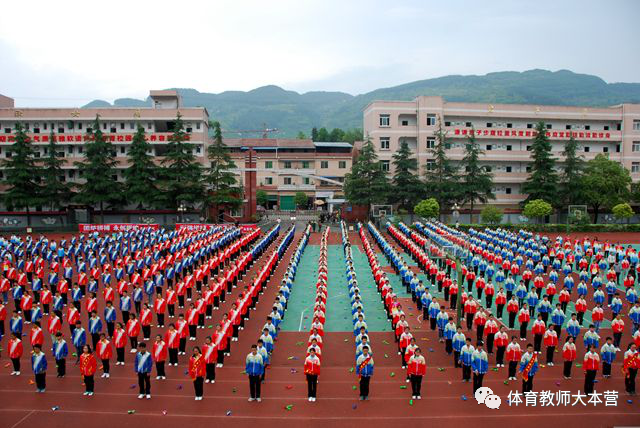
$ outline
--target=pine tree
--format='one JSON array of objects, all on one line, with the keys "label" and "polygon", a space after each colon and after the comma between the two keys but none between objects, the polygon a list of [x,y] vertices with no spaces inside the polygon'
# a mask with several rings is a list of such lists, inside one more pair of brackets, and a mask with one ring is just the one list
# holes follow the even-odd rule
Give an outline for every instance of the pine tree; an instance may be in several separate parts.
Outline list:
[{"label": "pine tree", "polygon": [[372,203],[382,203],[386,202],[386,196],[389,185],[385,174],[375,152],[371,139],[368,137],[353,165],[350,173],[345,175],[344,190],[346,198],[353,204],[366,205],[369,210]]},{"label": "pine tree", "polygon": [[548,202],[553,203],[558,201],[558,179],[555,170],[555,160],[552,155],[551,150],[551,144],[546,134],[546,128],[545,123],[541,121],[536,126],[536,136],[531,147],[533,161],[530,175],[522,187],[522,193],[528,195],[524,203],[534,200],[541,199]]},{"label": "pine tree", "polygon": [[564,170],[561,179],[561,194],[566,206],[580,203],[583,199],[581,182],[585,163],[583,157],[577,154],[578,142],[571,136],[565,147],[563,154],[565,158],[564,165]]},{"label": "pine tree", "polygon": [[173,133],[169,138],[169,143],[162,163],[163,167],[160,171],[162,184],[161,189],[166,206],[176,209],[182,203],[192,206],[204,200],[206,195],[204,190],[202,165],[197,162],[194,153],[194,144],[189,143],[189,136],[184,129],[184,124],[180,114],[178,114],[173,129]]},{"label": "pine tree", "polygon": [[219,216],[221,206],[233,208],[240,206],[242,203],[241,195],[242,191],[237,184],[236,175],[231,171],[237,167],[231,157],[228,147],[224,144],[220,127],[220,123],[216,121],[210,124],[214,131],[214,135],[213,144],[208,147],[208,157],[211,166],[207,172],[207,180],[211,193],[209,197],[209,202],[213,204],[216,216]]},{"label": "pine tree", "polygon": [[493,183],[493,175],[483,166],[479,165],[479,157],[484,154],[475,140],[475,134],[472,129],[465,147],[465,154],[462,160],[461,198],[463,203],[469,203],[470,207],[470,223],[473,223],[473,212],[475,200],[484,203],[491,199],[496,198],[492,191]]},{"label": "pine tree", "polygon": [[311,133],[311,138],[314,142],[318,141],[318,131],[316,127],[313,127]]},{"label": "pine tree", "polygon": [[460,196],[459,186],[457,184],[458,179],[456,169],[452,164],[446,153],[449,143],[445,132],[442,128],[442,123],[439,117],[438,122],[438,128],[435,133],[436,141],[433,149],[430,149],[430,155],[433,163],[425,169],[426,195],[434,198],[438,201],[441,210],[459,200]]},{"label": "pine tree", "polygon": [[400,207],[410,211],[421,199],[421,194],[424,187],[417,174],[418,166],[416,158],[412,157],[412,153],[407,142],[403,140],[400,144],[399,150],[393,156],[394,173],[390,197],[390,201],[394,203],[398,203]]},{"label": "pine tree", "polygon": [[43,204],[49,207],[52,211],[62,206],[61,201],[68,201],[71,195],[71,187],[60,178],[64,176],[64,171],[60,166],[64,163],[58,156],[58,149],[55,143],[55,136],[52,130],[47,147],[47,155],[42,162],[43,166],[42,173],[42,190]]},{"label": "pine tree", "polygon": [[130,166],[123,172],[125,183],[125,192],[127,203],[131,203],[136,204],[138,208],[148,207],[156,204],[160,196],[156,183],[158,167],[154,164],[152,156],[147,153],[153,148],[146,140],[145,131],[141,125],[137,123],[137,129],[127,154]]},{"label": "pine tree", "polygon": [[27,216],[27,224],[31,225],[30,207],[41,204],[40,171],[35,162],[34,150],[30,139],[21,123],[17,123],[15,131],[14,142],[8,151],[12,156],[3,161],[5,176],[4,183],[7,187],[3,196],[3,199],[6,205],[15,209],[25,208]]},{"label": "pine tree", "polygon": [[101,221],[104,221],[104,205],[116,205],[123,201],[120,183],[116,180],[116,170],[115,149],[102,132],[98,114],[92,126],[85,135],[85,143],[84,148],[85,160],[81,162],[75,162],[80,176],[86,182],[79,185],[79,191],[75,197],[78,202],[91,206],[99,205]]}]

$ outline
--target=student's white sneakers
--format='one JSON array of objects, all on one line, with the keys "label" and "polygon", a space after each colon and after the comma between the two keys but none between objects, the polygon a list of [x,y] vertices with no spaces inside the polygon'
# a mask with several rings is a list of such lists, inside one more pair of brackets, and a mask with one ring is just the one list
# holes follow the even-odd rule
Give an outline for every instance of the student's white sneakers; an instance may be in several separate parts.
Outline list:
[{"label": "student's white sneakers", "polygon": [[135,349],[131,349],[130,352],[131,353],[136,353],[136,350]]},{"label": "student's white sneakers", "polygon": [[254,399],[250,397],[249,399],[248,397],[248,401],[250,402],[254,401]]},{"label": "student's white sneakers", "polygon": [[145,395],[143,394],[139,394],[138,397],[138,399],[141,399],[145,397]]},{"label": "student's white sneakers", "polygon": [[205,383],[210,383],[210,381],[211,380],[207,379],[206,378]]},{"label": "student's white sneakers", "polygon": [[256,400],[257,402],[261,402],[261,398],[257,398]]},{"label": "student's white sneakers", "polygon": [[151,395],[149,394],[147,394],[146,397],[146,399],[151,399]]}]

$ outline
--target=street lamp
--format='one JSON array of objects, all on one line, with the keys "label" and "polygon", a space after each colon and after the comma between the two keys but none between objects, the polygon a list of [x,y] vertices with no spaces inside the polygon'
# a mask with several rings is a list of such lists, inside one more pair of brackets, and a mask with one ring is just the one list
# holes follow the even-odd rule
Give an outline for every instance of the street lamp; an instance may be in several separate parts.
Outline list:
[{"label": "street lamp", "polygon": [[185,205],[182,203],[180,203],[179,208],[178,206],[177,210],[179,214],[179,218],[181,223],[184,222],[183,216],[187,209]]}]

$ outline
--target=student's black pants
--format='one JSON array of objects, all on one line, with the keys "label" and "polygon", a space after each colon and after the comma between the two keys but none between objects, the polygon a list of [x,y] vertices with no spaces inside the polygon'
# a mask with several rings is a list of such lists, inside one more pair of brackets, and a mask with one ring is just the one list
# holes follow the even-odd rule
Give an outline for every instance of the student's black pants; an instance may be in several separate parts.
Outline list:
[{"label": "student's black pants", "polygon": [[474,394],[478,389],[482,387],[483,380],[484,374],[474,373],[473,380],[473,388]]},{"label": "student's black pants", "polygon": [[635,381],[638,370],[638,369],[633,368],[629,368],[629,375],[625,377],[625,391],[629,393],[635,393],[636,385],[635,386]]},{"label": "student's black pants", "polygon": [[412,388],[412,396],[420,396],[421,394],[422,375],[410,375],[410,380]]},{"label": "student's black pants", "polygon": [[595,379],[597,372],[596,370],[586,370],[585,377],[584,389],[584,393],[588,395],[593,393],[594,389]]},{"label": "student's black pants", "polygon": [[610,376],[611,374],[611,364],[607,363],[608,362],[603,362],[602,368],[603,366],[602,372],[603,376]]},{"label": "student's black pants", "polygon": [[195,379],[194,380],[194,384],[195,396],[198,397],[202,397],[203,395],[203,390],[204,378],[200,376]]},{"label": "student's black pants", "polygon": [[514,312],[509,312],[509,316],[508,319],[509,319],[508,323],[509,329],[513,329],[514,327],[515,320],[516,316],[516,313]]},{"label": "student's black pants", "polygon": [[57,375],[60,377],[65,376],[66,374],[66,359],[59,359],[61,360],[56,360],[57,371]]},{"label": "student's black pants", "polygon": [[116,361],[122,363],[124,363],[125,359],[125,348],[123,347],[121,348],[116,348]]},{"label": "student's black pants", "polygon": [[255,399],[256,398],[260,398],[261,386],[261,376],[259,375],[249,375],[249,377],[250,397]]},{"label": "student's black pants", "polygon": [[88,392],[94,392],[94,376],[92,375],[90,376],[84,376],[85,391]]},{"label": "student's black pants", "polygon": [[37,389],[42,390],[46,389],[46,372],[42,372],[42,373],[35,374],[35,381]]},{"label": "student's black pants", "polygon": [[508,377],[515,377],[516,375],[516,370],[518,363],[517,361],[509,361],[508,372]]},{"label": "student's black pants", "polygon": [[504,364],[504,356],[506,348],[507,347],[502,346],[498,346],[497,348],[496,357],[496,364],[500,364],[500,365]]},{"label": "student's black pants", "polygon": [[11,358],[11,359],[13,366],[13,370],[16,371],[20,371],[21,364],[20,363],[20,358]]},{"label": "student's black pants", "polygon": [[308,397],[311,397],[316,398],[317,388],[318,375],[306,374],[308,389]]},{"label": "student's black pants", "polygon": [[547,348],[546,359],[546,363],[548,364],[553,363],[553,359],[555,350],[555,346],[548,346]]},{"label": "student's black pants", "polygon": [[177,364],[178,362],[178,348],[170,348],[168,349],[169,359],[169,363],[172,364]]},{"label": "student's black pants", "polygon": [[156,364],[156,370],[157,376],[166,376],[165,369],[165,361],[157,361]]},{"label": "student's black pants", "polygon": [[563,373],[564,377],[571,377],[571,373],[573,362],[571,361],[566,361],[564,362],[564,366]]},{"label": "student's black pants", "polygon": [[463,363],[462,368],[463,380],[470,380],[471,378],[471,366],[469,365],[464,365]]},{"label": "student's black pants", "polygon": [[360,381],[360,396],[365,398],[368,397],[369,393],[370,376],[361,376]]},{"label": "student's black pants", "polygon": [[207,363],[206,366],[206,379],[210,381],[216,380],[215,379],[215,368],[216,364],[214,363]]},{"label": "student's black pants", "polygon": [[139,394],[143,394],[148,395],[150,394],[150,374],[148,373],[138,373],[139,390]]},{"label": "student's black pants", "polygon": [[522,322],[520,326],[520,338],[526,338],[528,322]]},{"label": "student's black pants", "polygon": [[524,393],[532,391],[533,387],[533,376],[529,376],[527,381],[526,379],[526,382],[523,378],[522,384],[523,392]]}]

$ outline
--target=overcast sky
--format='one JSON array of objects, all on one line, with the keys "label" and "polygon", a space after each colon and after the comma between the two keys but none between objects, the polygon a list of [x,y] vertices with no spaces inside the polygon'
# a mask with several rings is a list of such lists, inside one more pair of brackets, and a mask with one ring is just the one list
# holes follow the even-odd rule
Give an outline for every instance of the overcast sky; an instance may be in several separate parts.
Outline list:
[{"label": "overcast sky", "polygon": [[312,90],[335,90],[356,94],[382,87],[451,74],[483,74],[494,71],[539,69],[564,69],[600,76],[608,82],[639,82],[640,1],[554,0],[475,1],[332,0],[312,1],[298,0],[156,1],[23,0],[2,2],[0,9],[0,93],[16,98],[17,106],[80,106],[95,98],[110,100],[122,97],[145,98],[151,88],[188,87],[204,92],[253,89],[270,83],[301,92]]}]

